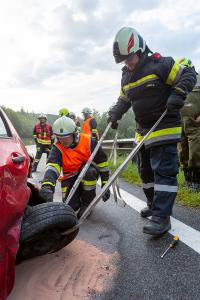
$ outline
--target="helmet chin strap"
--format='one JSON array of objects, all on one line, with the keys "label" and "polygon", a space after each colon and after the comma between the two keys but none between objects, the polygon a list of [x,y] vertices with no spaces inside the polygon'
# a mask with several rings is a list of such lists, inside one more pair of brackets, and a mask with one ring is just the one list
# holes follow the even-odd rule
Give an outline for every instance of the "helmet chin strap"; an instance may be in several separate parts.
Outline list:
[{"label": "helmet chin strap", "polygon": [[74,133],[73,136],[73,141],[71,145],[70,144],[69,148],[75,148],[79,142],[80,138],[80,137],[79,133]]}]

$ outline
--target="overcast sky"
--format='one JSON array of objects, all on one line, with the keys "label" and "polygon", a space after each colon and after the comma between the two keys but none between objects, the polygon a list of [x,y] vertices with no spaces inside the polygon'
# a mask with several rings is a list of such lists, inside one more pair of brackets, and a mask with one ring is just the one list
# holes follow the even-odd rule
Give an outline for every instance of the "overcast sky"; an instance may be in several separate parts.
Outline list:
[{"label": "overcast sky", "polygon": [[106,111],[116,100],[119,94],[121,73],[121,65],[116,65],[112,56],[112,45],[115,34],[123,26],[135,27],[143,37],[152,51],[159,52],[164,55],[176,58],[187,56],[191,59],[197,70],[200,70],[200,1],[194,0],[131,0],[29,0],[0,0],[1,7],[0,16],[0,103],[15,110],[24,109],[31,112],[57,113],[61,107],[66,107],[70,110],[80,115],[81,109],[86,106],[93,108],[101,112]]}]

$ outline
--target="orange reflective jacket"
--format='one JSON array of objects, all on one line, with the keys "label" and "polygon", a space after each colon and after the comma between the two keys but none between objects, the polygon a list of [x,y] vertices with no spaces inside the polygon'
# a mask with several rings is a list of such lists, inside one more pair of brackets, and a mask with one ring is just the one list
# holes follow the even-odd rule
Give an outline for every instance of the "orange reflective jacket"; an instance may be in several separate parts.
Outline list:
[{"label": "orange reflective jacket", "polygon": [[70,148],[66,148],[61,144],[57,141],[54,145],[61,151],[62,155],[62,163],[63,175],[65,175],[69,174],[69,178],[73,173],[74,175],[78,173],[82,165],[87,162],[91,154],[90,145],[90,136],[86,134],[80,133],[80,138],[79,142],[76,147],[72,149]]},{"label": "orange reflective jacket", "polygon": [[[95,138],[99,139],[99,136],[98,131],[96,127],[95,128],[91,128],[91,120],[95,120],[91,117],[88,118],[84,121],[82,125],[82,129],[83,133],[85,133],[91,135],[93,137],[97,137]],[[96,121],[95,122],[96,124]]]},{"label": "orange reflective jacket", "polygon": [[92,133],[90,126],[90,120],[93,118],[91,117],[88,118],[84,121],[82,125],[82,129],[84,133],[89,134],[91,135]]}]

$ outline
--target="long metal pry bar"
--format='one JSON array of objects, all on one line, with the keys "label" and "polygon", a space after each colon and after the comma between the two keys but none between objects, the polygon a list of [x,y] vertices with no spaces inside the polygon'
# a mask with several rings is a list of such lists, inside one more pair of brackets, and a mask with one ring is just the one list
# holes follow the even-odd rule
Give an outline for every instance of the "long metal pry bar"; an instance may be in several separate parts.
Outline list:
[{"label": "long metal pry bar", "polygon": [[137,145],[131,152],[125,160],[113,174],[110,178],[108,182],[103,187],[100,192],[93,200],[83,214],[79,220],[79,225],[85,220],[93,208],[95,207],[102,197],[110,187],[119,175],[120,172],[124,169],[127,164],[137,153],[143,145],[146,140],[149,136],[151,134],[161,121],[163,119],[167,112],[167,110],[166,109],[157,121],[149,131]]},{"label": "long metal pry bar", "polygon": [[111,126],[111,121],[107,126],[105,130],[97,144],[89,159],[85,165],[80,173],[71,189],[69,194],[65,202],[68,204],[71,199],[73,196],[81,181],[87,171],[93,160],[103,141],[107,133]]}]

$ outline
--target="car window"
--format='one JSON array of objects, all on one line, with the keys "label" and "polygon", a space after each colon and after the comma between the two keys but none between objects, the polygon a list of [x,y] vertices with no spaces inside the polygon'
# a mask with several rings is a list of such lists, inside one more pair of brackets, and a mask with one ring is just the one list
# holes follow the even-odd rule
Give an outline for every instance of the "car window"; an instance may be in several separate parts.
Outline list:
[{"label": "car window", "polygon": [[8,137],[9,136],[4,123],[1,117],[0,118],[0,137]]}]

